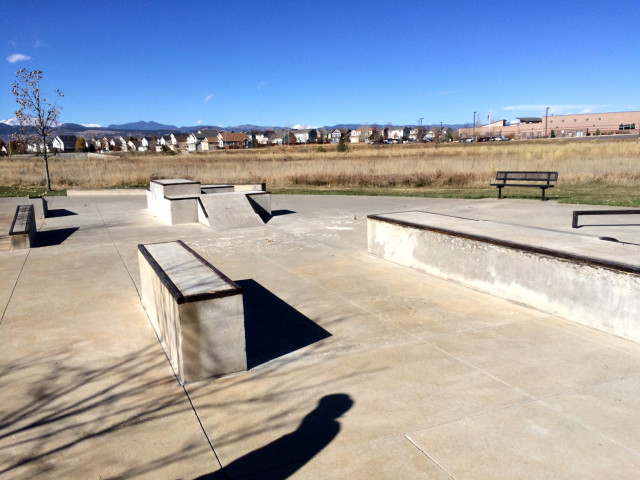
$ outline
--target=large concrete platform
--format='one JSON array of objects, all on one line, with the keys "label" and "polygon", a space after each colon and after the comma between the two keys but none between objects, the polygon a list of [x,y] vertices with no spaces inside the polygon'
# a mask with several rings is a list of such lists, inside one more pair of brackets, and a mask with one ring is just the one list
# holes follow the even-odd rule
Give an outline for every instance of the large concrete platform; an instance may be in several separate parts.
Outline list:
[{"label": "large concrete platform", "polygon": [[381,258],[483,291],[487,293],[518,302],[640,343],[640,245],[617,241],[607,237],[595,237],[486,220],[482,221],[419,211],[368,216],[368,251]]},{"label": "large concrete platform", "polygon": [[[49,202],[50,217],[39,220],[36,246],[11,252],[7,234],[18,199],[0,200],[0,478],[183,478],[309,479],[376,478],[484,479],[489,478],[638,478],[640,470],[640,344],[381,259],[367,253],[367,215],[413,210],[569,233],[574,206],[536,200],[461,200],[370,197],[272,196],[272,217],[266,225],[215,231],[201,224],[169,225],[147,213],[146,196],[86,196],[56,197]],[[243,288],[248,371],[181,387],[140,303],[137,245],[181,239]],[[626,218],[586,218],[577,235],[638,244],[640,224]]]}]

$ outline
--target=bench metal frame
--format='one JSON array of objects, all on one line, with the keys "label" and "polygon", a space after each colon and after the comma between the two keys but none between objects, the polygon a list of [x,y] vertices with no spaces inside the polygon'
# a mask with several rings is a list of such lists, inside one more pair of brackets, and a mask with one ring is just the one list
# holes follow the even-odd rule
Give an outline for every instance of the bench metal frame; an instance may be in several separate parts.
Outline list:
[{"label": "bench metal frame", "polygon": [[572,228],[579,228],[578,223],[578,217],[581,215],[615,215],[636,214],[640,214],[640,210],[582,210],[580,211],[573,211]]},{"label": "bench metal frame", "polygon": [[[498,171],[496,174],[496,182],[501,181],[501,183],[491,183],[490,185],[498,188],[498,199],[502,199],[502,188],[507,187],[541,188],[542,192],[542,201],[546,200],[545,193],[547,188],[553,188],[552,182],[557,181],[558,177],[558,172],[524,171]],[[508,181],[523,182],[539,182],[537,183],[507,183]]]}]

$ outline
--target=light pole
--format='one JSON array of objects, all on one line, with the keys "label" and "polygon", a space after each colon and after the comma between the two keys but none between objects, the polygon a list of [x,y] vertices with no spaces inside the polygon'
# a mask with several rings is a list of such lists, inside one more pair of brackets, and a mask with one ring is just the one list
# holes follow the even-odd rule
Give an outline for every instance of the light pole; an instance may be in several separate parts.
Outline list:
[{"label": "light pole", "polygon": [[547,138],[547,127],[548,115],[549,107],[546,107],[545,120],[545,128],[544,137]]},{"label": "light pole", "polygon": [[476,125],[476,116],[477,112],[475,111],[474,110],[473,123],[473,140],[475,143],[476,139],[475,129]]}]

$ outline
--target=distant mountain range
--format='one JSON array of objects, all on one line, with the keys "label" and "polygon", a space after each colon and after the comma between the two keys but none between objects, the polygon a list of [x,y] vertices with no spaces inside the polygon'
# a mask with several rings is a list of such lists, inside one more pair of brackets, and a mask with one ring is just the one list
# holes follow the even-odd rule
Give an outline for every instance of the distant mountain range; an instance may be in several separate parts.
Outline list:
[{"label": "distant mountain range", "polygon": [[171,125],[166,125],[162,124],[152,121],[140,121],[136,122],[132,122],[124,124],[112,124],[105,128],[111,130],[127,130],[146,131],[150,131],[165,130],[174,131],[179,130],[177,126]]},{"label": "distant mountain range", "polygon": [[[163,124],[152,121],[139,121],[122,124],[112,124],[105,127],[95,124],[86,125],[71,123],[62,123],[56,130],[58,134],[72,134],[88,136],[95,135],[124,135],[128,136],[159,135],[173,132],[190,133],[205,129],[232,132],[230,131],[244,132],[286,129],[281,126],[262,126],[247,124],[225,127],[199,125],[178,127],[174,125]],[[16,118],[0,121],[0,137],[6,140],[14,133],[18,131],[19,123]],[[330,126],[318,127],[328,129],[353,129],[359,127],[359,124],[338,124]],[[457,124],[453,125],[442,125],[446,127],[456,129],[467,126],[467,124]],[[428,129],[428,124],[423,126]],[[288,131],[291,127],[286,127]]]}]

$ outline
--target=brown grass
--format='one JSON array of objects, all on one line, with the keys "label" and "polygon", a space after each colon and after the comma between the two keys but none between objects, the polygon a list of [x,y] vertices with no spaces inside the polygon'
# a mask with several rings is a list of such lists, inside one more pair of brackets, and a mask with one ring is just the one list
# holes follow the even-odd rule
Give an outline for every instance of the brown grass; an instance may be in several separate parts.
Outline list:
[{"label": "brown grass", "polygon": [[[559,172],[559,184],[604,184],[626,186],[640,185],[640,143],[637,139],[576,141],[557,140],[501,142],[482,144],[416,144],[373,147],[368,145],[351,145],[347,153],[338,153],[334,146],[326,146],[323,153],[316,146],[280,147],[252,150],[219,151],[202,154],[184,154],[171,156],[163,154],[121,154],[82,159],[57,157],[50,163],[53,188],[93,188],[133,186],[145,186],[153,178],[179,178],[196,179],[205,183],[266,181],[270,189],[305,186],[323,186],[356,188],[387,187],[410,188],[435,187],[475,187],[488,185],[498,170],[554,170]],[[0,162],[0,186],[34,186],[43,183],[43,167],[40,159],[25,157],[1,157]]]}]

